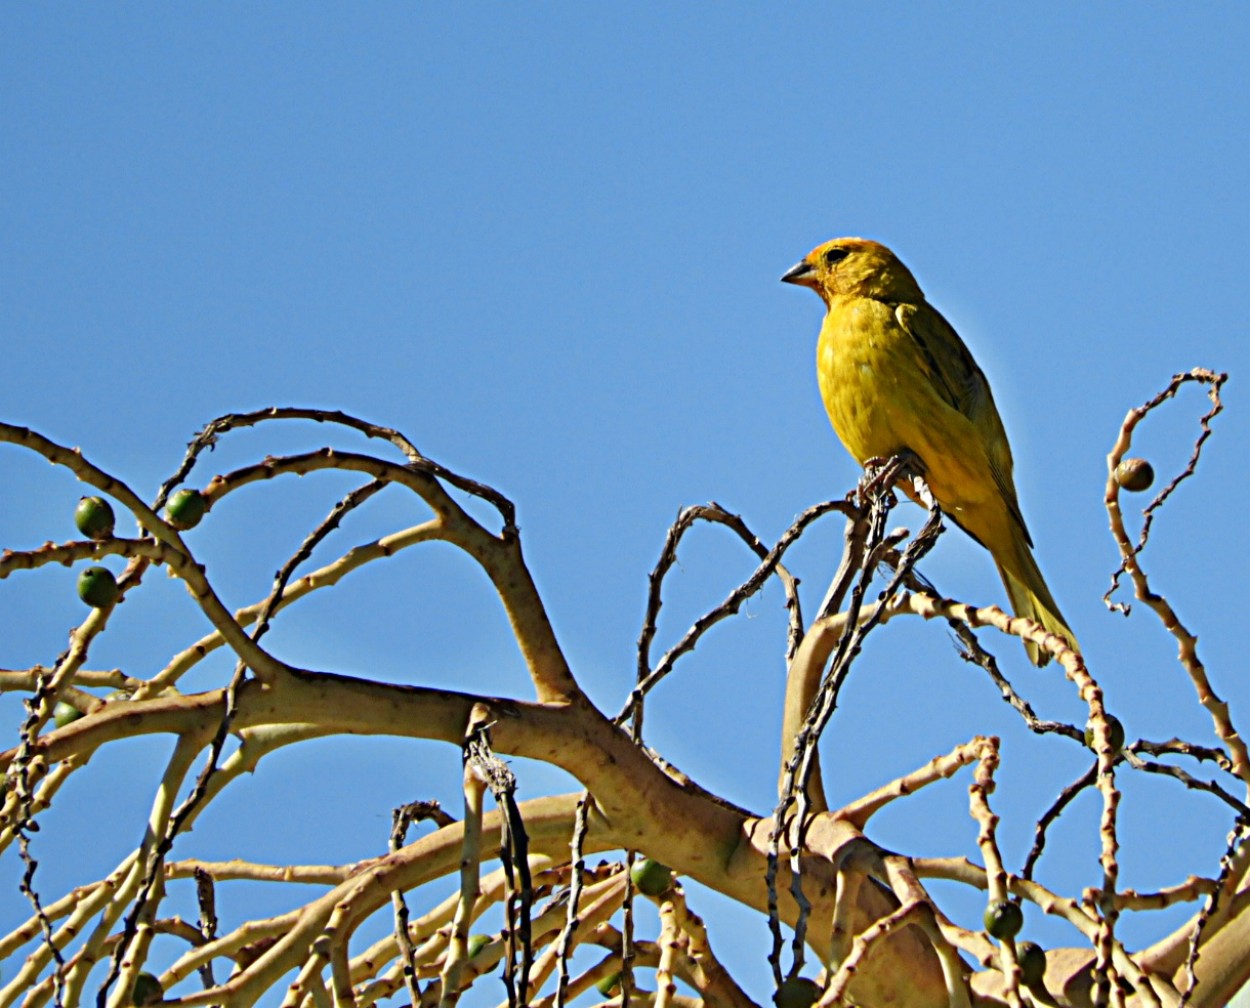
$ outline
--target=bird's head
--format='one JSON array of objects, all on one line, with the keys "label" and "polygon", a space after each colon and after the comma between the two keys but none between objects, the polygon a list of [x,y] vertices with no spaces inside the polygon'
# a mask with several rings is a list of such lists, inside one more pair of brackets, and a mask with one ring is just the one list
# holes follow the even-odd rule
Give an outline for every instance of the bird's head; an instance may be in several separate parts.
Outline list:
[{"label": "bird's head", "polygon": [[837,295],[865,297],[889,301],[915,301],[923,299],[923,294],[911,273],[886,246],[871,240],[847,237],[835,239],[818,246],[781,277],[782,281],[813,288],[827,304]]}]

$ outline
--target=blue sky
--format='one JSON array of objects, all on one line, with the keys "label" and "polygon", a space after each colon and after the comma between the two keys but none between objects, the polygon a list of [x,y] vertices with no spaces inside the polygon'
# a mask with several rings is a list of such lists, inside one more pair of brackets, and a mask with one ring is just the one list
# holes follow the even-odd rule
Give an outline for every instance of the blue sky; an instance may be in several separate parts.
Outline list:
[{"label": "blue sky", "polygon": [[[290,403],[342,409],[403,430],[434,459],[495,486],[516,500],[528,558],[579,678],[599,704],[616,711],[631,682],[648,573],[679,507],[716,499],[771,541],[810,503],[844,494],[858,474],[827,426],[812,370],[820,302],[776,279],[812,245],[853,233],[890,243],[968,343],[990,379],[1016,454],[1016,480],[1045,574],[1131,738],[1212,740],[1167,637],[1144,609],[1124,621],[1100,602],[1116,560],[1102,503],[1106,455],[1125,412],[1195,365],[1233,373],[1203,468],[1158,519],[1146,566],[1198,636],[1216,688],[1242,713],[1250,702],[1237,635],[1248,422],[1243,400],[1248,91],[1244,52],[1250,13],[1235,5],[1040,6],[1023,13],[984,5],[902,5],[348,6],[8,5],[0,15],[0,249],[3,416],[82,449],[150,498],[202,423],[227,411]],[[864,792],[982,732],[1004,737],[999,809],[1009,865],[1024,859],[1034,818],[1086,762],[1075,746],[1030,737],[982,677],[957,661],[940,626],[894,626],[867,650],[830,729],[826,754],[835,801]],[[271,642],[281,656],[310,667],[524,696],[528,685],[482,578],[443,548],[430,548],[368,573],[278,621]],[[653,699],[648,740],[704,784],[762,813],[773,801],[785,623],[775,588],[710,637]],[[267,780],[283,788],[240,853],[260,859],[353,860],[384,847],[390,807],[432,793],[454,801],[457,755],[431,746],[351,740],[285,754],[240,788],[237,809],[254,812]],[[230,605],[247,604],[349,482],[322,477],[240,493],[192,538]],[[1145,890],[1213,870],[1230,818],[1167,780],[1125,779],[1123,884]],[[0,451],[0,545],[18,549],[73,537],[74,481],[10,447]],[[83,611],[62,569],[0,582],[5,667],[52,661]],[[182,591],[162,580],[131,601],[92,656],[94,665],[152,672],[205,626]],[[82,863],[64,868],[76,816],[55,809],[41,838],[48,881],[95,878],[134,843],[150,794],[149,751],[136,746],[91,768],[117,786],[143,782]],[[660,629],[662,648],[751,571],[751,559],[723,533],[699,529],[683,548]],[[879,840],[910,853],[974,853],[963,778],[884,815]],[[922,567],[947,594],[984,604],[1005,601],[987,556],[955,529]],[[1096,881],[1095,802],[1085,798],[1047,849],[1043,878],[1071,892]],[[1183,466],[1204,403],[1192,389],[1140,430],[1139,447],[1163,474]],[[985,634],[1044,717],[1084,722],[1072,686]],[[200,479],[261,456],[322,446],[330,431],[280,429],[237,435],[205,463]],[[838,528],[819,528],[793,558],[813,611],[836,559]],[[423,517],[394,491],[345,528],[339,549]],[[179,850],[219,856],[236,836],[226,803]],[[758,921],[726,919],[714,946],[748,962],[766,934]],[[328,807],[339,827],[310,847],[290,839],[291,823]],[[572,784],[518,764],[523,797]],[[1184,916],[1124,925],[1130,944],[1146,944]],[[85,785],[70,794],[97,815],[118,796]],[[1029,933],[1050,945],[1073,937],[1032,913]],[[971,924],[980,899],[949,893]],[[764,998],[764,971],[743,977]]]}]

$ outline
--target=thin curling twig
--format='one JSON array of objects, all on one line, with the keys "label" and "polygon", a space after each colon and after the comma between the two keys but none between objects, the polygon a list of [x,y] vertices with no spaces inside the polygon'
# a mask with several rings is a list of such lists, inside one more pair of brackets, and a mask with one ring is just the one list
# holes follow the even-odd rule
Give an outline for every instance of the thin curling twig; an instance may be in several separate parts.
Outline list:
[{"label": "thin curling twig", "polygon": [[[1120,575],[1126,572],[1132,574],[1132,560],[1143,551],[1147,543],[1155,514],[1182,482],[1195,475],[1204,443],[1212,434],[1210,423],[1223,409],[1220,392],[1229,375],[1195,367],[1192,371],[1175,374],[1166,388],[1141,406],[1129,411],[1108,457],[1109,476],[1106,497],[1113,534],[1121,547],[1122,563],[1113,575],[1111,586],[1104,596],[1104,602],[1110,607],[1127,613],[1127,606],[1111,603],[1110,598],[1118,587]],[[1191,380],[1207,385],[1212,408],[1199,419],[1201,431],[1195,441],[1187,464],[1151,502],[1143,511],[1143,524],[1136,546],[1129,546],[1118,502],[1119,484],[1116,475],[1119,464],[1130,448],[1134,429],[1152,411],[1166,401],[1174,397],[1183,385]]]},{"label": "thin curling twig", "polygon": [[1235,797],[1217,783],[1196,778],[1180,767],[1143,759],[1138,756],[1139,746],[1135,744],[1125,749],[1125,757],[1129,766],[1144,772],[1172,778],[1184,784],[1188,789],[1200,791],[1210,794],[1230,807],[1237,815],[1240,820],[1250,821],[1250,806]]},{"label": "thin curling twig", "polygon": [[1007,678],[1002,674],[995,657],[984,649],[967,624],[957,620],[948,620],[959,642],[961,658],[970,663],[978,665],[984,670],[998,689],[1004,701],[1019,713],[1030,730],[1038,734],[1060,733],[1079,739],[1082,735],[1074,728],[1061,722],[1043,720],[1038,717],[1029,703],[1021,697]]},{"label": "thin curling twig", "polygon": [[[904,460],[895,460],[882,473],[872,477],[878,488],[870,503],[869,536],[863,547],[863,560],[829,670],[806,709],[803,726],[792,740],[796,763],[794,774],[802,792],[810,792],[808,784],[815,767],[817,741],[836,705],[838,691],[851,661],[858,652],[866,635],[885,617],[881,604],[864,611],[863,601],[880,559],[893,548],[894,541],[886,536],[885,524],[893,504],[890,481],[904,478]],[[922,482],[916,477],[919,492],[929,505],[929,513],[924,526],[904,552],[887,585],[877,596],[882,603],[893,596],[903,582],[912,574],[915,564],[932,546],[941,531],[941,512]],[[807,638],[816,639],[817,627],[813,626]],[[793,707],[796,703],[788,698],[787,705]],[[809,794],[807,801],[816,797]]]},{"label": "thin curling twig", "polygon": [[292,577],[300,565],[310,558],[315,548],[340,526],[345,516],[361,506],[387,486],[386,481],[376,480],[352,490],[338,502],[327,516],[305,539],[297,549],[278,571],[268,597],[263,602],[252,636],[257,642],[270,628],[269,622],[276,610]]},{"label": "thin curling twig", "polygon": [[[1184,743],[1162,744],[1136,742],[1125,748],[1117,758],[1123,758],[1132,769],[1174,778],[1189,788],[1211,794],[1228,805],[1243,818],[1250,817],[1250,808],[1230,794],[1217,783],[1195,778],[1182,768],[1143,759],[1137,754],[1141,752],[1160,753],[1176,752],[1196,755],[1200,758],[1218,758],[1218,753],[1202,747],[1192,747]],[[1038,820],[1033,848],[1029,852],[1022,870],[1022,877],[1031,878],[1036,864],[1044,849],[1047,829],[1080,792],[1096,783],[1098,766],[1096,762],[1086,773],[1065,788]],[[1077,739],[1083,738],[1073,726],[1064,726],[1063,733]]]},{"label": "thin curling twig", "polygon": [[[0,1003],[11,1003],[20,991],[30,986],[51,960],[58,964],[54,974],[58,990],[64,994],[67,1003],[72,1001],[73,991],[63,972],[73,966],[73,960],[66,960],[62,954],[71,940],[83,931],[92,917],[103,908],[122,887],[132,871],[139,852],[131,852],[113,872],[89,891],[72,894],[44,908],[47,921],[61,920],[62,924],[50,940],[43,941],[26,959],[16,974],[0,992]],[[11,954],[22,944],[42,934],[43,921],[35,916],[0,941],[0,957]]]},{"label": "thin curling twig", "polygon": [[[1191,372],[1176,375],[1165,389],[1149,401],[1128,414],[1108,458],[1109,473],[1105,498],[1112,534],[1121,555],[1121,563],[1104,598],[1108,605],[1122,572],[1127,572],[1132,580],[1136,598],[1145,603],[1157,614],[1165,629],[1178,641],[1178,659],[1193,683],[1199,701],[1212,718],[1214,730],[1229,752],[1235,772],[1245,785],[1247,800],[1250,801],[1250,750],[1232,722],[1228,704],[1216,694],[1197,652],[1197,639],[1180,620],[1166,598],[1152,590],[1139,558],[1145,546],[1154,514],[1180,483],[1194,474],[1205,442],[1212,432],[1210,422],[1223,408],[1219,392],[1228,375],[1194,368]],[[1117,468],[1130,447],[1134,429],[1152,410],[1171,397],[1189,380],[1207,385],[1211,408],[1199,420],[1201,430],[1195,441],[1188,464],[1151,503],[1145,511],[1142,530],[1136,546],[1129,539],[1119,501],[1120,487],[1116,477]]]},{"label": "thin curling twig", "polygon": [[[1175,375],[1167,387],[1152,399],[1128,414],[1108,458],[1109,473],[1105,498],[1112,533],[1121,555],[1121,563],[1104,598],[1108,605],[1124,571],[1132,578],[1135,597],[1149,606],[1178,643],[1178,659],[1193,683],[1199,701],[1211,716],[1215,732],[1228,749],[1234,770],[1246,786],[1246,794],[1250,799],[1250,751],[1232,723],[1228,705],[1214,692],[1197,652],[1197,638],[1182,624],[1166,598],[1153,591],[1138,559],[1147,542],[1154,514],[1181,482],[1194,474],[1205,442],[1212,432],[1210,422],[1222,409],[1220,390],[1228,375],[1198,368]],[[1191,380],[1207,385],[1211,408],[1199,420],[1201,431],[1196,439],[1187,465],[1157,496],[1144,512],[1142,529],[1136,546],[1129,540],[1119,502],[1120,487],[1116,475],[1120,463],[1131,446],[1132,432],[1145,416],[1164,401],[1175,395],[1182,385]],[[1194,982],[1193,963],[1197,957],[1203,920],[1195,929],[1187,971]]]},{"label": "thin curling twig", "polygon": [[[633,715],[638,696],[644,696],[670,672],[678,659],[693,650],[703,635],[713,626],[737,612],[745,601],[758,592],[774,572],[781,578],[787,594],[792,630],[796,620],[801,624],[794,579],[781,566],[781,561],[788,549],[811,523],[831,511],[847,512],[849,505],[841,501],[829,501],[807,508],[783,534],[771,550],[761,553],[762,545],[737,516],[732,515],[716,504],[684,509],[670,530],[660,557],[651,574],[646,616],[638,644],[638,682],[625,707],[614,721],[620,725]],[[679,641],[661,659],[653,668],[650,664],[650,649],[655,633],[655,625],[662,602],[660,592],[664,576],[675,562],[677,545],[695,521],[700,519],[722,523],[736,531],[761,559],[753,573],[718,606],[701,616]]]},{"label": "thin curling twig", "polygon": [[38,863],[30,852],[29,819],[28,814],[23,817],[27,821],[19,824],[15,831],[18,839],[20,856],[23,863],[23,871],[18,888],[31,904],[44,940],[44,945],[57,966],[54,974],[56,986],[55,995],[57,1008],[61,1008],[64,1002],[63,971],[66,964],[54,939],[51,921],[46,912],[34,883]]},{"label": "thin curling twig", "polygon": [[162,503],[170,491],[185,479],[204,450],[213,448],[225,432],[275,420],[307,420],[346,427],[371,437],[388,441],[402,452],[413,469],[442,480],[489,503],[497,509],[503,521],[503,536],[509,539],[517,534],[515,505],[505,496],[493,488],[461,475],[424,456],[407,437],[396,430],[372,423],[339,411],[298,407],[270,407],[247,412],[227,414],[210,421],[189,443],[186,455],[176,472],[162,485],[157,501]]},{"label": "thin curling twig", "polygon": [[1044,851],[1049,827],[1081,792],[1094,785],[1097,779],[1097,761],[1075,781],[1065,787],[1046,810],[1039,818],[1034,831],[1034,843],[1027,856],[1020,874],[1022,878],[1031,880],[1037,863]]}]

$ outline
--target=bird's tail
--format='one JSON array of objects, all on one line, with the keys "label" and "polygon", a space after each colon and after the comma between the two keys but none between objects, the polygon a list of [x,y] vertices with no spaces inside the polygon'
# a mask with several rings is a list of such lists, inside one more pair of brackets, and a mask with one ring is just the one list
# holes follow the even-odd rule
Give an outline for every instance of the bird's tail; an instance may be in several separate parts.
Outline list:
[{"label": "bird's tail", "polygon": [[[1016,617],[1029,618],[1043,626],[1047,631],[1063,636],[1071,647],[1079,651],[1079,646],[1074,634],[1069,628],[1051,594],[1026,542],[1019,541],[1014,552],[1014,571],[999,563],[998,568]],[[1030,661],[1039,667],[1046,665],[1050,656],[1034,643],[1026,640],[1024,645]]]}]

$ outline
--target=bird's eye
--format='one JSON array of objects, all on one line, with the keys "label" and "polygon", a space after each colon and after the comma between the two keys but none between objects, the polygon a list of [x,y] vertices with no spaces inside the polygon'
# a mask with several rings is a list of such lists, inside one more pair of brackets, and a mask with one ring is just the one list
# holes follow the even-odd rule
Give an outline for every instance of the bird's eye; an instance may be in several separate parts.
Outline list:
[{"label": "bird's eye", "polygon": [[827,266],[832,266],[845,258],[849,255],[849,250],[844,248],[833,248],[825,252],[823,257],[824,261]]}]

